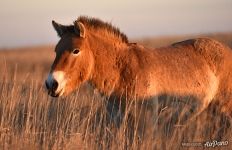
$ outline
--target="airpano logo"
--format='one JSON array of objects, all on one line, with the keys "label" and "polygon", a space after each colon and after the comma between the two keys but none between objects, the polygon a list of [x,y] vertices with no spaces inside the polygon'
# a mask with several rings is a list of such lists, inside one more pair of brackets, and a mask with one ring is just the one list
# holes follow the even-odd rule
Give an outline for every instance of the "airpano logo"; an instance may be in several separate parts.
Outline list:
[{"label": "airpano logo", "polygon": [[207,148],[212,147],[217,147],[222,146],[226,146],[230,143],[227,141],[218,141],[214,140],[212,141],[208,141],[204,143],[204,147],[209,147]]},{"label": "airpano logo", "polygon": [[183,142],[180,144],[184,147],[199,147],[212,148],[226,146],[228,146],[229,142],[230,141],[225,140],[227,141],[223,141],[211,140],[213,141],[199,142]]}]

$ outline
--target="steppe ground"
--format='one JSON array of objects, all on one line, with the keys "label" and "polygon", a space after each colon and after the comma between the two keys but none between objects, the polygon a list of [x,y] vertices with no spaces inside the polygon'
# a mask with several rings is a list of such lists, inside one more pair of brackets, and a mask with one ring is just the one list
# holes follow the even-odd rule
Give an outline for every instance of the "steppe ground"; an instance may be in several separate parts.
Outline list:
[{"label": "steppe ground", "polygon": [[[196,118],[188,119],[191,113],[189,104],[184,104],[173,98],[166,98],[172,102],[159,104],[160,110],[155,118],[151,111],[153,106],[149,104],[137,104],[133,101],[128,107],[120,129],[113,124],[107,124],[107,120],[104,100],[87,85],[83,85],[77,92],[65,98],[52,98],[48,96],[44,86],[44,82],[46,78],[52,62],[55,56],[54,50],[54,45],[49,46],[44,46],[4,49],[0,50],[0,149],[93,149],[194,149],[213,148],[212,142],[217,141],[222,146],[214,145],[216,149],[232,149],[232,132],[231,127],[232,119],[219,112],[213,107],[206,110]],[[167,45],[176,42],[198,36],[175,36],[169,37],[150,38],[138,40],[133,40],[149,47],[158,47]],[[232,33],[226,34],[214,34],[204,35],[218,40],[228,45],[232,48]]]}]

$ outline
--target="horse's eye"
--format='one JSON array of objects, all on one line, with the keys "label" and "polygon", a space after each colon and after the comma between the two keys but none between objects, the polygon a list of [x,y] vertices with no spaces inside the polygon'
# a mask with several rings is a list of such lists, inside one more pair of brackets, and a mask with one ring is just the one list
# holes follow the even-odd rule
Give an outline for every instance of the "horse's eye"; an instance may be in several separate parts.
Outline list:
[{"label": "horse's eye", "polygon": [[72,53],[74,54],[78,54],[80,50],[78,49],[74,49]]}]

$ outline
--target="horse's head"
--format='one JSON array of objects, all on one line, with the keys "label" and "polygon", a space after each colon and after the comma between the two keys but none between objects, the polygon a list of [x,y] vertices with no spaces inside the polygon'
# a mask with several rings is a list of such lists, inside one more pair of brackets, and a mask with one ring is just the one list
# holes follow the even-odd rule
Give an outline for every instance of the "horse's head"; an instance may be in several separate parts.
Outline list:
[{"label": "horse's head", "polygon": [[53,21],[52,23],[54,28],[57,32],[60,39],[55,49],[56,55],[55,59],[51,67],[51,69],[47,79],[45,83],[48,90],[49,95],[56,97],[69,94],[70,93],[77,88],[84,82],[90,79],[92,72],[94,64],[94,60],[92,52],[90,49],[87,38],[87,34],[84,25],[80,22],[74,22],[74,25],[67,26],[61,25]]}]

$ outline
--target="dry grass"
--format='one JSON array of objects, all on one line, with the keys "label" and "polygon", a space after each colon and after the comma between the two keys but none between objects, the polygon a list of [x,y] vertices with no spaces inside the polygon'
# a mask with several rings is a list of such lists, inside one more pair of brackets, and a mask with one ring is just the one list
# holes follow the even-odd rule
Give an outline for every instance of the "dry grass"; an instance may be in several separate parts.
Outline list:
[{"label": "dry grass", "polygon": [[[159,104],[157,105],[152,102],[138,104],[134,101],[127,105],[125,116],[119,128],[113,123],[109,123],[109,117],[106,112],[105,105],[105,99],[96,94],[86,84],[75,93],[65,98],[60,98],[56,99],[48,96],[43,84],[54,57],[52,46],[46,47],[24,48],[12,51],[0,51],[0,145],[0,149],[188,149],[205,148],[204,143],[208,141],[228,141],[228,145],[215,148],[220,148],[231,149],[232,145],[231,118],[218,112],[216,107],[212,106],[196,118],[191,118],[192,114],[191,105],[181,102],[173,98],[159,99]],[[149,46],[161,46],[155,43],[162,43],[163,39],[159,42],[157,38],[152,44],[148,44],[142,41]],[[226,35],[225,42],[232,42],[232,36]],[[159,111],[154,113],[153,108],[159,106]],[[165,44],[169,43],[170,39],[167,39]],[[196,145],[186,147],[189,144]],[[200,142],[201,146],[196,147]]]}]

